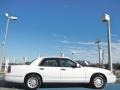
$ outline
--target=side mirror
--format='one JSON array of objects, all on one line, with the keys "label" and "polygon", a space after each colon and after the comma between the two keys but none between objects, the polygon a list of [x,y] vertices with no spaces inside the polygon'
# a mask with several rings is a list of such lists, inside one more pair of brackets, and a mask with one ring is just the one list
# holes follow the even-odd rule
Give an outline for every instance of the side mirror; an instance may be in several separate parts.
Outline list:
[{"label": "side mirror", "polygon": [[74,68],[78,68],[82,66],[78,63],[75,64],[71,67]]},{"label": "side mirror", "polygon": [[76,67],[77,66],[78,69],[80,66],[81,65],[77,63]]}]

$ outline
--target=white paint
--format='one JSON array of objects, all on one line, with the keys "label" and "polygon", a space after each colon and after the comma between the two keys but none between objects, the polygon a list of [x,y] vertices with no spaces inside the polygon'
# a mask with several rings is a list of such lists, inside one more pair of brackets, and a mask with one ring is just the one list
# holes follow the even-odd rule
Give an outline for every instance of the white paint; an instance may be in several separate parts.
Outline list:
[{"label": "white paint", "polygon": [[[37,73],[41,75],[43,80],[43,83],[47,82],[52,83],[54,82],[65,83],[63,82],[68,83],[66,82],[73,83],[89,83],[90,81],[91,76],[95,73],[101,73],[105,75],[107,79],[107,83],[114,83],[116,80],[116,76],[112,75],[114,74],[108,70],[103,69],[99,68],[91,67],[83,67],[77,63],[77,67],[52,67],[42,66],[38,66],[43,59],[48,57],[43,57],[39,58],[32,62],[32,64],[28,65],[15,65],[11,66],[11,73],[6,73],[5,76],[5,80],[7,81],[20,83],[24,83],[24,79],[26,74],[33,72]],[[64,59],[66,58],[60,57],[53,57],[56,58]],[[61,70],[61,69],[65,69],[66,70]],[[40,69],[44,68],[43,69],[43,70]],[[48,58],[50,58],[49,56]],[[51,58],[53,58],[52,56]]]}]

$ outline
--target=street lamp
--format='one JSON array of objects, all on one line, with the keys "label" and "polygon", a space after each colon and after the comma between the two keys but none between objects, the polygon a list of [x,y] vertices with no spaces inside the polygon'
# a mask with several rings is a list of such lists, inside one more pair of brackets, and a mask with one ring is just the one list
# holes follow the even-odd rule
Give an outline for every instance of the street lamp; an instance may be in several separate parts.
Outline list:
[{"label": "street lamp", "polygon": [[110,25],[110,15],[106,14],[104,14],[101,19],[102,19],[102,22],[106,22],[107,24],[107,30],[108,44],[108,58],[109,70],[113,71],[112,70],[112,59],[111,46],[111,38]]},{"label": "street lamp", "polygon": [[1,56],[0,69],[1,71],[2,65],[2,61],[4,57],[4,51],[7,39],[8,29],[9,24],[10,20],[17,20],[19,18],[17,17],[11,16],[10,17],[8,13],[5,13],[5,15],[7,18],[7,22],[5,30],[5,33],[3,41],[2,52],[1,51],[2,55]]},{"label": "street lamp", "polygon": [[7,18],[7,22],[6,26],[4,39],[3,42],[3,47],[5,47],[7,38],[8,28],[8,27],[10,20],[17,20],[18,18],[13,16],[9,16],[8,13],[5,13],[5,15]]}]

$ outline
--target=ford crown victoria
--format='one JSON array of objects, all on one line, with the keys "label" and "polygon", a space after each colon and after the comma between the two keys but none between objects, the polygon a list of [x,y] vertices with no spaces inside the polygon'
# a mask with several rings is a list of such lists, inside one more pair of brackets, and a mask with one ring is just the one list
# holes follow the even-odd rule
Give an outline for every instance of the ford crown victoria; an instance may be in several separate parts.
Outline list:
[{"label": "ford crown victoria", "polygon": [[89,84],[95,88],[99,89],[104,87],[106,84],[107,83],[114,83],[116,80],[116,76],[110,71],[105,69],[92,67],[84,67],[68,58],[54,57],[44,57],[34,60],[31,64],[27,65],[13,65],[9,66],[7,73],[5,75],[5,80],[11,82],[20,83],[24,83],[29,89],[33,90],[43,85],[41,84],[48,83],[84,83]]}]

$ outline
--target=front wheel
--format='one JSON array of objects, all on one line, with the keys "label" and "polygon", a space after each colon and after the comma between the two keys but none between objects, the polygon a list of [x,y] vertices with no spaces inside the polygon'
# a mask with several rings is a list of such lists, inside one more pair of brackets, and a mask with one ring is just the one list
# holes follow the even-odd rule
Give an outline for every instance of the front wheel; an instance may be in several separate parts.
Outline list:
[{"label": "front wheel", "polygon": [[32,74],[28,76],[27,77],[25,81],[25,83],[28,89],[30,90],[34,90],[40,87],[42,83],[41,79],[38,75]]},{"label": "front wheel", "polygon": [[90,82],[94,88],[99,89],[105,88],[104,87],[106,83],[106,82],[105,78],[101,75],[95,75],[91,78],[91,82]]}]

